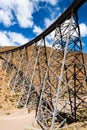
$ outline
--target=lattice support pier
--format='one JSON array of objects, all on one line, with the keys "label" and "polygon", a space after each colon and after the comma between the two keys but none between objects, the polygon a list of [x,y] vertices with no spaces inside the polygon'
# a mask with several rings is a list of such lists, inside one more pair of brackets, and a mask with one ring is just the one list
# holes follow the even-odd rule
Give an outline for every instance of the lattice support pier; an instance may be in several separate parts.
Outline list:
[{"label": "lattice support pier", "polygon": [[48,62],[48,66],[45,77],[44,82],[41,93],[38,107],[37,112],[37,118],[36,116],[37,121],[43,129],[48,130],[48,129],[53,130],[53,128],[56,128],[57,129],[62,126],[65,122],[70,123],[79,120],[79,117],[81,120],[81,112],[83,108],[87,108],[87,102],[85,101],[85,97],[86,95],[84,83],[85,81],[86,72],[84,63],[84,59],[82,49],[82,44],[81,40],[79,27],[78,22],[77,13],[73,14],[73,12],[72,10],[71,17],[71,18],[66,20],[65,22],[60,25],[57,25],[57,27],[55,31],[55,34],[51,50],[50,55]]}]

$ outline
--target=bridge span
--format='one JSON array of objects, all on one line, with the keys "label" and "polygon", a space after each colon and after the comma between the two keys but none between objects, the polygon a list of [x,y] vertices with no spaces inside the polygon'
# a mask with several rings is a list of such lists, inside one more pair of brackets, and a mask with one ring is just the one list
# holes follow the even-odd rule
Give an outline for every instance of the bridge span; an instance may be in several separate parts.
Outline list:
[{"label": "bridge span", "polygon": [[[72,4],[65,10],[63,14],[56,19],[52,24],[39,35],[35,38],[24,45],[20,46],[16,48],[5,51],[0,52],[0,71],[3,70],[4,72],[4,76],[0,78],[2,81],[2,91],[6,88],[6,84],[10,89],[11,91],[19,94],[17,105],[23,107],[28,107],[28,109],[32,109],[32,108],[36,109],[36,113],[35,117],[37,122],[43,130],[53,130],[53,129],[57,130],[61,127],[67,124],[78,121],[84,121],[87,117],[87,75],[84,57],[82,46],[82,42],[81,37],[78,20],[78,10],[87,0],[74,0]],[[51,47],[46,46],[46,37],[54,30],[54,37],[51,41]]]}]

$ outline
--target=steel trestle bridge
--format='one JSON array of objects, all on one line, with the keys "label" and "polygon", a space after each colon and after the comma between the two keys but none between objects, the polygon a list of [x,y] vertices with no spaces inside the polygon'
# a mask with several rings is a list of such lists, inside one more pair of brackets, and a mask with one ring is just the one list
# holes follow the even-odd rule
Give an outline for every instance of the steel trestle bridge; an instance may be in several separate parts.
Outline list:
[{"label": "steel trestle bridge", "polygon": [[[47,29],[38,36],[24,45],[18,47],[10,50],[0,52],[0,64],[1,62],[0,70],[4,69],[4,77],[2,77],[2,92],[5,88],[6,90],[6,85],[3,84],[6,82],[11,91],[19,94],[19,96],[17,104],[18,106],[27,107],[29,109],[33,108],[36,109],[36,113],[35,117],[37,122],[41,127],[44,130],[53,130],[53,129],[57,130],[61,127],[66,123],[70,123],[87,119],[87,80],[86,69],[83,52],[82,48],[82,44],[79,26],[78,19],[78,11],[79,9],[87,0],[74,0],[73,2],[65,11],[61,16],[57,18],[55,22],[50,25]],[[51,41],[51,47],[46,46],[46,38],[53,32],[54,36],[52,40]]]}]

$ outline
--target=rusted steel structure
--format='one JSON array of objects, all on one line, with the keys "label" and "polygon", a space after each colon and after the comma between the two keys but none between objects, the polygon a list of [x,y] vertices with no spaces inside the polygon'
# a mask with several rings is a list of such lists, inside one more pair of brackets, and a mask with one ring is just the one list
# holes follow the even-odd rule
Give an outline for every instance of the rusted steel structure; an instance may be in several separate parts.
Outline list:
[{"label": "rusted steel structure", "polygon": [[[36,119],[39,125],[45,130],[51,130],[55,129],[56,130],[61,127],[66,123],[71,123],[75,121],[75,122],[79,120],[83,120],[83,118],[87,118],[85,112],[87,112],[87,102],[86,97],[87,93],[86,88],[86,71],[83,53],[82,46],[82,44],[80,32],[78,20],[78,9],[87,1],[85,0],[74,0],[73,2],[58,19],[43,32],[38,36],[24,45],[7,51],[0,52],[0,59],[3,63],[1,67],[5,71],[5,75],[3,79],[2,85],[3,89],[5,88],[4,83],[5,79],[7,81],[8,85],[11,89],[11,91],[18,93],[19,93],[19,98],[17,104],[29,108],[33,106],[36,110]],[[53,38],[51,43],[52,47],[46,47],[46,38],[53,30],[54,32],[54,38]]]}]

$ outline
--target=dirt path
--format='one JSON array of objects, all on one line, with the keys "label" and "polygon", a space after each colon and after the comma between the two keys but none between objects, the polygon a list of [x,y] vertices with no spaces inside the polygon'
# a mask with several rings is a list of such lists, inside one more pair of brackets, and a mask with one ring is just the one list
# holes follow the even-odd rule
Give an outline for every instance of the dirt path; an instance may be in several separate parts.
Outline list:
[{"label": "dirt path", "polygon": [[[9,115],[1,114],[0,112],[0,130],[41,130],[41,128],[36,124],[35,119],[35,111],[33,110],[29,113],[28,114],[27,109],[24,109],[20,110],[16,110],[12,113]],[[64,126],[66,127],[59,130],[87,130],[87,121],[84,123],[74,123],[69,126]]]},{"label": "dirt path", "polygon": [[[36,126],[33,126],[35,119],[35,111],[31,111],[31,113],[28,113],[24,110],[18,110],[20,111],[16,111],[16,112],[9,115],[6,115],[0,116],[0,130],[25,130],[25,128],[31,127],[31,128]],[[36,125],[37,128],[36,129],[39,127],[37,126]]]}]

